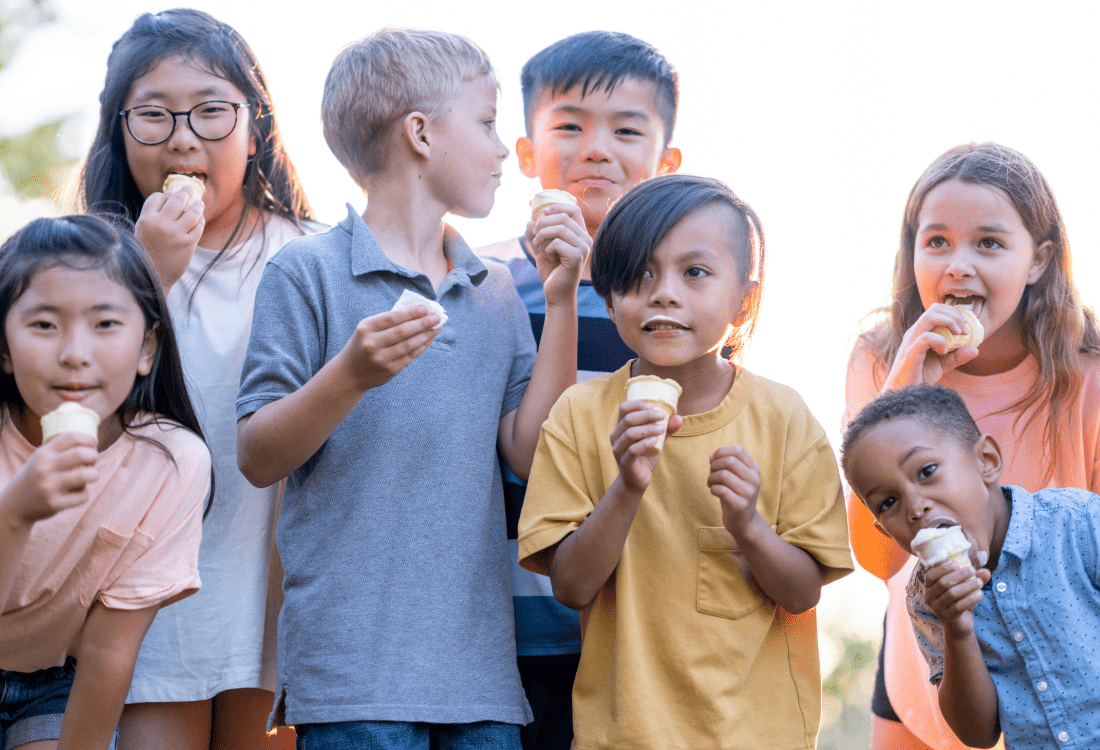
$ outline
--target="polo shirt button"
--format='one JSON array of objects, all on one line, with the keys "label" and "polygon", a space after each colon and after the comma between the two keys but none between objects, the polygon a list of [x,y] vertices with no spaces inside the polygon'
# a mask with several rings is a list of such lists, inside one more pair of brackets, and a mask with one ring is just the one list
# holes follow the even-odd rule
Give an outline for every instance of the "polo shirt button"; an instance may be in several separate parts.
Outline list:
[{"label": "polo shirt button", "polygon": [[1023,641],[1025,636],[1021,631],[1015,631],[1012,635],[1013,640],[1018,643]]},{"label": "polo shirt button", "polygon": [[1047,682],[1041,679],[1036,685],[1038,692],[1045,692],[1049,687]]},{"label": "polo shirt button", "polygon": [[1063,731],[1058,734],[1058,740],[1061,742],[1067,742],[1069,739],[1069,734],[1065,731]]},{"label": "polo shirt button", "polygon": [[996,590],[1000,593],[1004,593],[1007,589],[1007,584],[1004,582],[999,582],[996,586]]}]

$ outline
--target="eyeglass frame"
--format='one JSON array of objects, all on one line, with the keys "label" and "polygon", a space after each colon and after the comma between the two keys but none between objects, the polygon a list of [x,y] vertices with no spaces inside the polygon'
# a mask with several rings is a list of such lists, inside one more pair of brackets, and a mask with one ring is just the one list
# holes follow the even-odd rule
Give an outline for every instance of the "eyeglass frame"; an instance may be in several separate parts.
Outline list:
[{"label": "eyeglass frame", "polygon": [[[180,116],[186,116],[187,126],[197,138],[210,142],[216,142],[228,138],[234,131],[239,118],[239,109],[253,106],[250,102],[238,103],[221,100],[207,100],[196,105],[188,110],[182,111],[173,111],[164,106],[144,104],[136,106],[118,113],[125,121],[127,131],[134,140],[143,145],[159,145],[170,139],[174,132]],[[233,126],[226,135],[216,138],[208,138],[199,134],[194,128],[190,120],[190,116],[194,109],[210,103],[225,104],[234,108],[234,122]],[[129,121],[129,114],[133,111],[143,107],[156,107],[169,113],[172,117],[172,128],[166,137],[158,141],[152,142],[143,141],[133,134]]]}]

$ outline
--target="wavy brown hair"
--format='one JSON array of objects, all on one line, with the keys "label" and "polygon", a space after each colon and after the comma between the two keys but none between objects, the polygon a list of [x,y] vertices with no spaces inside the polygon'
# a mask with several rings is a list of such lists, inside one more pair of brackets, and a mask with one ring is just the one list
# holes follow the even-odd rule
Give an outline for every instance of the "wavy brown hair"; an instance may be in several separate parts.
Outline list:
[{"label": "wavy brown hair", "polygon": [[[1064,223],[1054,196],[1045,178],[1034,164],[1018,151],[993,143],[958,145],[937,158],[914,184],[906,204],[893,280],[893,304],[878,311],[886,318],[859,340],[875,355],[882,372],[890,371],[904,335],[925,310],[919,296],[914,271],[914,256],[919,214],[926,196],[936,186],[948,180],[987,185],[999,189],[1008,197],[1037,246],[1048,240],[1051,244],[1049,263],[1039,280],[1025,288],[1019,307],[1024,346],[1038,364],[1039,375],[1032,387],[1004,411],[1018,413],[1017,422],[1029,408],[1047,399],[1052,406],[1044,428],[1044,439],[1053,457],[1063,448],[1058,429],[1079,393],[1086,369],[1100,358],[1100,334],[1093,311],[1083,305],[1071,274],[1071,256]],[[1045,480],[1053,476],[1053,461],[1046,468]],[[1038,415],[1037,410],[1024,426],[1028,428]]]}]

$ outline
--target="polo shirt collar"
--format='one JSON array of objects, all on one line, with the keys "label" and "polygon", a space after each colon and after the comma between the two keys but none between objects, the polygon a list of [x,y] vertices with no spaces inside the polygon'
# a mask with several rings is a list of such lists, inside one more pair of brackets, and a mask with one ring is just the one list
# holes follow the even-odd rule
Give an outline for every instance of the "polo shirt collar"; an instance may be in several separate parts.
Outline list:
[{"label": "polo shirt collar", "polygon": [[1031,551],[1034,521],[1034,499],[1031,493],[1018,486],[1004,485],[1002,489],[1011,493],[1011,517],[1005,540],[1001,551],[1002,555],[1008,553],[1019,559],[1026,559]]},{"label": "polo shirt collar", "polygon": [[[413,279],[424,277],[422,273],[403,267],[391,261],[361,217],[351,205],[347,203],[348,217],[338,225],[351,235],[351,269],[353,277],[382,271]],[[472,251],[456,230],[445,224],[443,238],[443,248],[454,267],[438,291],[440,297],[452,286],[479,286],[488,275],[488,268]]]}]

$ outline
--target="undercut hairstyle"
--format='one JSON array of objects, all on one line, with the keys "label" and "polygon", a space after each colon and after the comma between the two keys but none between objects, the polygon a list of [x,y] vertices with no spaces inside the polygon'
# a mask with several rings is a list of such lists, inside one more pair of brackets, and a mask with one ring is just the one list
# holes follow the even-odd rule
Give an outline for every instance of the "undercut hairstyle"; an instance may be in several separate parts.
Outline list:
[{"label": "undercut hairstyle", "polygon": [[877,425],[897,419],[912,419],[935,431],[949,434],[966,448],[972,448],[981,437],[981,432],[961,397],[953,390],[936,385],[919,384],[885,392],[866,405],[848,425],[843,438],[841,449],[841,464],[847,477],[849,469],[848,459],[851,448],[868,430]]},{"label": "undercut hairstyle", "polygon": [[655,250],[672,228],[692,212],[711,206],[728,208],[733,219],[734,229],[730,240],[742,284],[755,280],[760,288],[750,300],[745,323],[735,328],[727,345],[737,357],[748,344],[755,326],[763,286],[766,255],[764,234],[759,218],[750,206],[736,196],[728,186],[716,179],[684,174],[671,174],[650,179],[631,189],[611,208],[598,229],[591,253],[591,277],[593,289],[610,303],[612,294],[624,295],[638,289]]},{"label": "undercut hairstyle", "polygon": [[347,46],[336,55],[325,81],[321,111],[324,136],[332,152],[361,188],[365,178],[385,168],[388,133],[411,112],[419,111],[430,117],[441,116],[455,96],[460,85],[484,75],[496,77],[490,62],[482,49],[465,37],[444,32],[387,28]]},{"label": "undercut hairstyle", "polygon": [[894,272],[891,304],[875,312],[884,319],[859,340],[876,358],[881,380],[890,370],[905,334],[924,311],[915,279],[914,256],[920,211],[929,192],[942,183],[954,179],[966,184],[985,185],[1000,191],[1008,198],[1037,247],[1050,241],[1049,260],[1043,275],[1025,289],[1019,306],[1023,345],[1038,365],[1038,375],[1031,387],[1004,411],[1017,413],[1016,422],[1030,413],[1023,427],[1028,430],[1045,410],[1033,407],[1049,400],[1049,413],[1042,427],[1047,454],[1044,482],[1053,476],[1053,457],[1071,446],[1063,446],[1060,430],[1080,391],[1085,371],[1100,359],[1100,332],[1094,312],[1083,304],[1073,279],[1070,248],[1062,216],[1050,186],[1034,163],[1017,151],[993,142],[961,144],[940,155],[925,171],[913,186],[906,204]]},{"label": "undercut hairstyle", "polygon": [[525,64],[521,72],[521,86],[527,136],[531,136],[534,110],[540,96],[547,90],[553,97],[566,93],[580,85],[582,98],[600,89],[609,95],[619,83],[628,78],[653,83],[655,100],[664,125],[664,147],[671,141],[675,124],[678,102],[678,75],[666,58],[652,45],[628,34],[608,31],[590,31],[567,37],[540,51]]},{"label": "undercut hairstyle", "polygon": [[[115,215],[83,214],[33,220],[0,245],[0,351],[10,357],[5,324],[12,307],[39,272],[58,267],[100,272],[129,291],[142,311],[146,332],[155,329],[156,349],[149,375],[137,375],[129,393],[119,407],[117,414],[124,432],[165,417],[204,437],[188,393],[172,324],[159,280],[144,247],[139,243],[126,219]],[[13,413],[22,414],[26,407],[13,375],[0,372],[0,401]],[[136,436],[157,446],[171,458],[170,452],[156,440]],[[213,478],[209,498],[213,497]]]}]

